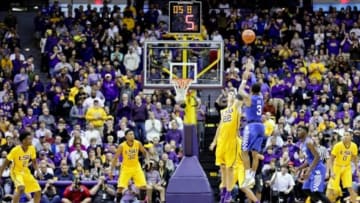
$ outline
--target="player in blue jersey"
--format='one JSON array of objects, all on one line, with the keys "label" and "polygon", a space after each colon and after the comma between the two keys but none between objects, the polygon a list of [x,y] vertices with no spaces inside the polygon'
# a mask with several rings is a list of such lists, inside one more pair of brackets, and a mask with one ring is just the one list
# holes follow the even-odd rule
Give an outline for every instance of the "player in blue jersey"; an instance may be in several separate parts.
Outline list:
[{"label": "player in blue jersey", "polygon": [[[239,93],[243,98],[245,106],[245,115],[247,122],[243,132],[242,154],[244,163],[245,171],[245,179],[241,187],[248,187],[255,184],[255,176],[259,163],[259,155],[262,150],[262,145],[264,138],[265,134],[264,125],[262,121],[262,115],[264,103],[262,94],[261,93],[261,85],[258,83],[253,84],[251,87],[250,94],[245,91],[246,84],[247,86],[247,81],[250,75],[253,64],[250,60],[246,65],[246,70],[242,76],[242,80],[241,84],[239,88]],[[251,152],[252,159],[252,163],[250,168],[250,158],[249,152]]]},{"label": "player in blue jersey", "polygon": [[330,203],[330,200],[324,195],[325,185],[325,180],[326,168],[324,164],[320,161],[320,157],[315,147],[312,139],[308,135],[308,128],[305,126],[299,126],[297,129],[297,135],[300,140],[300,148],[302,152],[306,158],[304,164],[300,166],[297,170],[302,171],[300,170],[306,169],[301,178],[304,180],[302,188],[307,195],[311,198],[311,202],[318,202],[320,199],[322,203]]}]

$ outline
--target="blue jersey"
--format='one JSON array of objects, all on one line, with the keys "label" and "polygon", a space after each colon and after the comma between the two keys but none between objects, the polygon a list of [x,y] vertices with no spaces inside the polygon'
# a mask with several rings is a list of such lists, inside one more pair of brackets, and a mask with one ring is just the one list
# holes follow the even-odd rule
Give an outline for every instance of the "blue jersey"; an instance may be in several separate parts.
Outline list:
[{"label": "blue jersey", "polygon": [[[307,143],[311,143],[313,142],[311,138],[310,137],[306,137],[305,141],[301,143],[300,147],[302,151],[306,158],[307,163],[310,165],[311,165],[311,164],[314,160],[314,156],[311,151],[307,146]],[[321,163],[321,161],[318,162]]]},{"label": "blue jersey", "polygon": [[[310,171],[310,175],[308,179],[304,181],[302,188],[302,189],[306,190],[310,190],[312,192],[324,192],[325,188],[325,180],[326,168],[324,164],[320,161],[318,163],[312,171]],[[313,142],[311,138],[307,137],[304,142],[300,142],[300,147],[302,151],[306,157],[306,161],[310,166],[314,160],[314,156],[311,151],[307,146],[308,143],[312,143]]]},{"label": "blue jersey", "polygon": [[260,95],[252,95],[251,98],[251,106],[246,107],[245,112],[246,117],[248,122],[262,122],[262,113],[264,104],[263,97]]}]

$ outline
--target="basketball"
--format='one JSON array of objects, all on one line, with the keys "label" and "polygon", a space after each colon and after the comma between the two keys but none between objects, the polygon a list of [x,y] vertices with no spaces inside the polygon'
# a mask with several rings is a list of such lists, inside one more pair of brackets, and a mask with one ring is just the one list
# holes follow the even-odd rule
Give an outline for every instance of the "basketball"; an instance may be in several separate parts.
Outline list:
[{"label": "basketball", "polygon": [[242,39],[245,44],[249,44],[253,42],[254,42],[254,41],[256,37],[256,35],[254,31],[249,29],[245,30],[242,33]]}]

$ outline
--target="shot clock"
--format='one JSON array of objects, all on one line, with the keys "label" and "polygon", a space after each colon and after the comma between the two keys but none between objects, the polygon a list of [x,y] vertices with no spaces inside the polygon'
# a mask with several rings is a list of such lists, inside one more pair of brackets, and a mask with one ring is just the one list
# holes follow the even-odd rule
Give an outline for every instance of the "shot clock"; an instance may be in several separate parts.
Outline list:
[{"label": "shot clock", "polygon": [[170,21],[170,29],[170,33],[185,34],[198,34],[202,31],[200,31],[201,25],[201,2],[183,1],[178,2],[172,1],[170,3],[169,1]]}]

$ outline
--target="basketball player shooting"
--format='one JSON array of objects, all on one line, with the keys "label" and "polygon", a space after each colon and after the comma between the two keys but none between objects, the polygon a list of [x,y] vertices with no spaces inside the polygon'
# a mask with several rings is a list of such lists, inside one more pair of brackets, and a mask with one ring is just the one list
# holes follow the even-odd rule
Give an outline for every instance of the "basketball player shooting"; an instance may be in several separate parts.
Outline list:
[{"label": "basketball player shooting", "polygon": [[[261,85],[258,83],[253,84],[251,87],[250,94],[247,93],[245,89],[247,84],[247,82],[253,68],[253,62],[249,59],[245,65],[246,69],[242,76],[242,80],[241,84],[239,88],[239,93],[243,98],[245,106],[245,116],[247,120],[247,124],[244,129],[243,136],[242,151],[242,155],[245,168],[245,179],[241,187],[249,187],[255,184],[255,176],[259,163],[259,155],[262,149],[262,145],[264,137],[264,125],[262,122],[262,114],[264,103],[263,98],[261,94]],[[252,158],[252,163],[250,169],[250,158],[249,152],[251,152]]]},{"label": "basketball player shooting", "polygon": [[212,152],[216,145],[216,150],[215,154],[216,158],[215,164],[220,167],[221,173],[221,183],[220,187],[221,193],[221,203],[225,202],[226,203],[231,202],[231,192],[234,186],[234,167],[238,161],[237,154],[238,147],[239,141],[238,143],[239,130],[241,114],[242,103],[240,95],[237,96],[234,91],[229,91],[227,99],[227,107],[221,111],[221,120],[217,129],[214,139],[209,148]]}]

